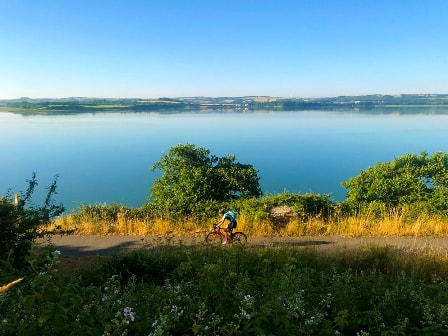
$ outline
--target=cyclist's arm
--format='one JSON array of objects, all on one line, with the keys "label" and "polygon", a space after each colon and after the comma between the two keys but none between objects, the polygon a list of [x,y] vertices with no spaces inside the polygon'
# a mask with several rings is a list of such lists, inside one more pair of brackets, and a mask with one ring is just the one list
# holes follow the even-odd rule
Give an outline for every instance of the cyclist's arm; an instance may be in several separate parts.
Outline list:
[{"label": "cyclist's arm", "polygon": [[216,224],[217,226],[221,226],[225,221],[225,217],[222,217]]}]

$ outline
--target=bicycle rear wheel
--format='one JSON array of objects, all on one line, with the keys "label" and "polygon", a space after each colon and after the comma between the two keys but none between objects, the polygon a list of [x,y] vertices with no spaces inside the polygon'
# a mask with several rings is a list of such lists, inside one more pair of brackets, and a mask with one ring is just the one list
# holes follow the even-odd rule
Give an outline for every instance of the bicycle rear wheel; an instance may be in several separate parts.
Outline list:
[{"label": "bicycle rear wheel", "polygon": [[212,245],[221,245],[223,239],[221,235],[215,233],[215,232],[211,232],[206,235],[206,239],[205,240],[207,244]]},{"label": "bicycle rear wheel", "polygon": [[246,244],[247,240],[247,236],[242,232],[236,232],[232,234],[232,239],[231,237],[232,243],[237,244],[242,244],[242,245]]}]

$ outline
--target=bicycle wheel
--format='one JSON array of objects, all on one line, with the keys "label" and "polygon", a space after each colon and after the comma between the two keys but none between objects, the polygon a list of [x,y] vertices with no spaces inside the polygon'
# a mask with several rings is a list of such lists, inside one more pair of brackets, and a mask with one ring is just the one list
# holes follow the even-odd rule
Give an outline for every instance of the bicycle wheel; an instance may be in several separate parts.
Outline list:
[{"label": "bicycle wheel", "polygon": [[208,233],[205,239],[206,243],[210,245],[221,245],[222,243],[222,239],[223,239],[221,235],[215,233],[215,232],[212,232]]},{"label": "bicycle wheel", "polygon": [[246,244],[247,240],[247,236],[242,232],[234,232],[231,239],[232,241],[232,243],[238,244],[242,244],[242,245]]}]

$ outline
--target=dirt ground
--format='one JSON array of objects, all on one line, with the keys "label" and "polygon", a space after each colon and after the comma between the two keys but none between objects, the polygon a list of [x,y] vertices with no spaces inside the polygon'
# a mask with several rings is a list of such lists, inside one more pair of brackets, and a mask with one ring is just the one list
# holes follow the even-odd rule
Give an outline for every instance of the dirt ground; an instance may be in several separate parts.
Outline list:
[{"label": "dirt ground", "polygon": [[[272,238],[264,237],[249,237],[247,247],[274,247],[291,246],[299,248],[313,248],[324,251],[333,251],[356,250],[363,247],[370,246],[386,246],[395,249],[425,253],[429,252],[441,255],[448,256],[448,238],[414,237],[368,237],[354,238],[334,236],[329,237],[324,236],[320,237],[276,237]],[[62,256],[105,256],[120,251],[126,251],[138,248],[151,248],[159,246],[162,244],[181,244],[185,245],[200,244],[205,244],[204,237],[167,238],[161,237],[113,236],[78,236],[72,235],[60,236],[56,235],[37,240],[43,245],[52,245],[56,249],[60,251]]]}]

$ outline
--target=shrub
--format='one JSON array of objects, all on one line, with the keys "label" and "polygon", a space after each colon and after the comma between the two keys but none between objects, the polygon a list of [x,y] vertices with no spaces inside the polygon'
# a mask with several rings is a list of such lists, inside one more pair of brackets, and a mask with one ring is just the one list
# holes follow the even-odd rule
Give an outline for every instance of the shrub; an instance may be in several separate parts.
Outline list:
[{"label": "shrub", "polygon": [[415,204],[423,210],[427,212],[438,213],[447,213],[448,207],[446,200],[448,193],[448,153],[437,152],[428,157],[427,152],[423,152],[419,155],[413,154],[405,154],[396,158],[391,162],[378,163],[373,167],[361,171],[359,175],[348,180],[342,183],[343,187],[348,189],[347,203],[356,209],[360,209],[366,204],[377,202],[383,203],[387,208],[396,208],[402,206]]},{"label": "shrub", "polygon": [[[64,277],[49,263],[33,277],[28,277],[13,289],[0,296],[0,335],[251,335],[446,335],[448,289],[446,260],[429,255],[416,255],[383,247],[364,248],[358,252],[348,253],[341,251],[334,254],[321,254],[312,249],[282,248],[257,249],[233,248],[215,248],[159,246],[157,249],[143,250],[102,258],[99,265],[88,273],[74,273],[72,277]],[[58,258],[57,253],[53,252],[50,259]]]},{"label": "shrub", "polygon": [[260,197],[261,193],[259,182],[258,171],[250,165],[237,162],[234,155],[229,155],[220,158],[210,154],[209,150],[205,148],[198,148],[193,144],[181,145],[170,148],[169,154],[163,154],[161,160],[152,166],[152,170],[160,169],[163,173],[161,177],[154,180],[154,185],[151,189],[150,199],[165,217],[180,219],[192,215],[197,204],[211,201],[224,202],[240,198]]},{"label": "shrub", "polygon": [[32,243],[38,236],[38,229],[42,226],[46,225],[52,218],[61,214],[64,210],[62,204],[56,205],[52,198],[56,191],[57,175],[52,183],[48,188],[48,193],[42,206],[27,206],[37,185],[36,174],[33,172],[31,180],[27,180],[28,186],[26,192],[22,194],[17,204],[9,194],[0,199],[0,263],[10,262],[15,267],[24,267],[25,257],[29,254]]}]

